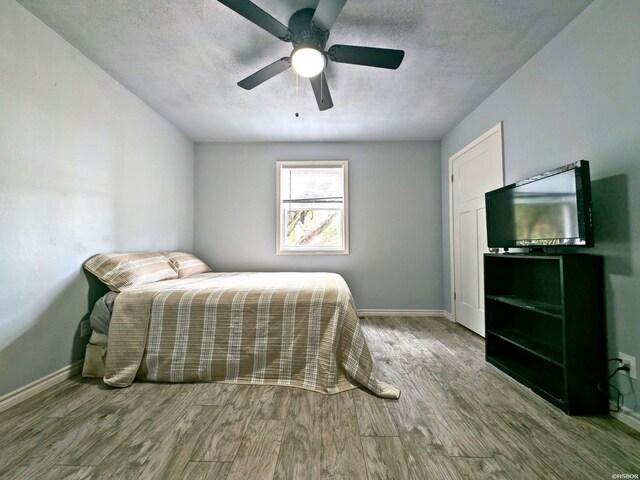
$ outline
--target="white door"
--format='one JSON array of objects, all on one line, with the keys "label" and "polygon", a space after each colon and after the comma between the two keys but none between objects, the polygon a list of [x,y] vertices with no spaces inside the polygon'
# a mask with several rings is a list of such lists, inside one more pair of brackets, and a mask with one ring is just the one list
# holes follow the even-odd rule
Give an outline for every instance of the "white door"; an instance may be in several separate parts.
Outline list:
[{"label": "white door", "polygon": [[456,322],[461,324],[484,337],[485,333],[484,320],[484,290],[483,253],[488,252],[487,241],[485,204],[484,193],[504,185],[503,177],[502,125],[498,124],[479,138],[450,158],[450,170],[452,174],[452,203],[453,255],[454,313]]}]

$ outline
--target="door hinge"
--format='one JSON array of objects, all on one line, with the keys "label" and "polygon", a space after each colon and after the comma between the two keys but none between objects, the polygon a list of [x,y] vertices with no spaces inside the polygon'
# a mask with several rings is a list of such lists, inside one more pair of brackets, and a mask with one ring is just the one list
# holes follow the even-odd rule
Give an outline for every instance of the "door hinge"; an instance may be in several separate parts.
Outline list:
[{"label": "door hinge", "polygon": [[454,176],[452,173],[451,178],[451,183],[455,182],[454,181]]},{"label": "door hinge", "polygon": [[455,291],[453,294],[454,302],[457,298],[457,295]]}]

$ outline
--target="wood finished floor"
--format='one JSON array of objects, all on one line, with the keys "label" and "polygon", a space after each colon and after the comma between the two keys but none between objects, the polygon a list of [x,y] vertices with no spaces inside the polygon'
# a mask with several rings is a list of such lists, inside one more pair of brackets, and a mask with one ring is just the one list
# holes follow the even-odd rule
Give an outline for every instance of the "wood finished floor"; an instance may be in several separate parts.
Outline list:
[{"label": "wood finished floor", "polygon": [[402,395],[398,401],[380,399],[360,390],[329,396],[283,387],[212,384],[160,384],[138,383],[127,389],[109,389],[99,382],[73,378],[5,412],[0,415],[0,479],[252,479],[448,479],[452,478],[553,479],[610,479],[614,473],[640,473],[640,434],[611,418],[570,418],[484,362],[483,340],[463,328],[440,318],[366,318],[362,323],[382,379],[401,387]]}]

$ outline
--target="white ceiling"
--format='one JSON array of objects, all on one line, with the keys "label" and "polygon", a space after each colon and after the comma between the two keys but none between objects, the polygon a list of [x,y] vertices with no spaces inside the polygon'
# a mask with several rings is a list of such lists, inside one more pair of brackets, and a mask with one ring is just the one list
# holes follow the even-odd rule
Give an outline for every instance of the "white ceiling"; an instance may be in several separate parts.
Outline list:
[{"label": "white ceiling", "polygon": [[[326,74],[335,107],[320,113],[308,80],[300,79],[299,99],[296,101],[296,78],[291,69],[248,92],[235,85],[238,81],[291,52],[291,44],[282,42],[214,0],[18,0],[21,4],[195,141],[353,141],[376,140],[439,140],[583,10],[592,0],[349,0],[332,29],[327,46],[337,43],[404,49],[407,55],[397,71],[331,63]],[[291,14],[300,8],[315,7],[317,0],[254,0],[256,4],[286,25]]]}]

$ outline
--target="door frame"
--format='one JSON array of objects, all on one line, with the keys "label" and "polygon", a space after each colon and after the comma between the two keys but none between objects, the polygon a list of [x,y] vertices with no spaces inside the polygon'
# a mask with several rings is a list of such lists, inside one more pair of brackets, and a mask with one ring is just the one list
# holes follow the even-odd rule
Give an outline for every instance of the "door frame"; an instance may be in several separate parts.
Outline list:
[{"label": "door frame", "polygon": [[450,269],[450,296],[452,321],[456,322],[456,307],[454,298],[455,288],[455,270],[454,257],[455,253],[454,236],[454,200],[453,181],[452,177],[453,173],[453,162],[468,151],[492,135],[497,133],[500,138],[500,144],[503,167],[503,186],[505,180],[504,155],[503,122],[501,121],[487,131],[457,152],[449,157],[448,168],[449,200],[449,227]]}]

